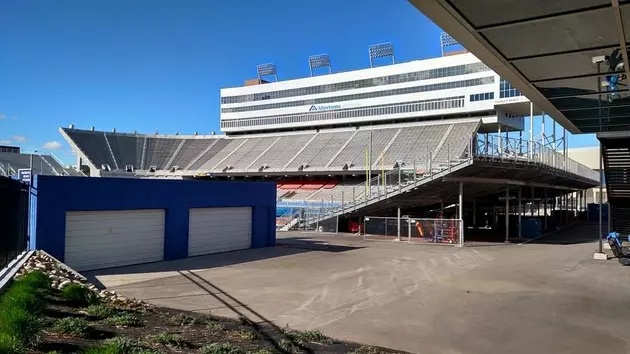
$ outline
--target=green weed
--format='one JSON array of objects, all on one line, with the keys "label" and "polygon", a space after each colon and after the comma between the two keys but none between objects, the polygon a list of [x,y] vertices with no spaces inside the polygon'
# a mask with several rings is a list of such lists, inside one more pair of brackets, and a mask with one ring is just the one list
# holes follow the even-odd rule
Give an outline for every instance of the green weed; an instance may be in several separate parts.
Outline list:
[{"label": "green weed", "polygon": [[128,314],[118,314],[105,319],[105,323],[109,324],[109,325],[125,327],[125,326],[134,327],[139,327],[143,325],[143,324],[138,317]]},{"label": "green weed", "polygon": [[82,318],[66,317],[68,318],[63,318],[56,321],[53,327],[53,331],[57,333],[69,335],[84,338],[88,337],[91,333],[93,329],[90,325],[88,321]]},{"label": "green weed", "polygon": [[116,315],[119,311],[114,308],[110,307],[104,304],[94,304],[85,308],[86,313],[87,313],[91,316],[102,318],[107,318]]},{"label": "green weed", "polygon": [[80,284],[71,284],[62,289],[62,297],[67,300],[80,305],[86,305],[95,304],[99,302],[97,295],[95,293],[85,286]]},{"label": "green weed", "polygon": [[242,354],[243,351],[229,343],[214,343],[203,346],[199,351],[204,354]]}]

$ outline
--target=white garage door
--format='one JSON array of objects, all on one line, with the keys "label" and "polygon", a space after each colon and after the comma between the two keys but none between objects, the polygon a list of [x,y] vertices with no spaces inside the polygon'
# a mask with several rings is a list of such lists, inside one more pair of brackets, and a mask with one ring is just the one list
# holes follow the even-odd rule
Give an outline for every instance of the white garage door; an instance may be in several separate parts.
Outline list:
[{"label": "white garage door", "polygon": [[198,208],[190,209],[189,214],[189,243],[188,256],[194,256],[237,250],[246,249],[251,248],[251,229],[252,211],[250,207],[235,207],[231,208]]},{"label": "white garage door", "polygon": [[90,211],[66,212],[65,263],[77,270],[89,270],[144,263],[163,260],[165,227],[165,210],[123,210],[119,211]]}]

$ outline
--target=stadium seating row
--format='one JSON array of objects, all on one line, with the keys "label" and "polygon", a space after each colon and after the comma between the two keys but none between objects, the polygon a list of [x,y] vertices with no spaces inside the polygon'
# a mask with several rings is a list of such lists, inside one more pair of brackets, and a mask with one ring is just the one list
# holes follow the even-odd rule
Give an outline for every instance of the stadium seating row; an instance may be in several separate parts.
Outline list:
[{"label": "stadium seating row", "polygon": [[50,175],[60,175],[83,176],[81,172],[76,171],[72,169],[67,169],[56,159],[52,155],[15,153],[5,152],[0,152],[0,175],[15,175],[19,169],[29,169],[32,163],[33,174]]},{"label": "stadium seating row", "polygon": [[97,168],[110,171],[118,170],[127,171],[173,171],[177,170],[201,173],[242,172],[268,172],[341,171],[361,171],[366,169],[367,151],[372,150],[369,165],[373,168],[390,169],[399,164],[409,167],[426,163],[430,154],[434,161],[445,161],[459,158],[463,155],[471,136],[478,128],[479,120],[463,120],[390,126],[313,132],[281,133],[238,137],[216,136],[166,136],[114,133],[61,128],[69,143],[80,150]]}]

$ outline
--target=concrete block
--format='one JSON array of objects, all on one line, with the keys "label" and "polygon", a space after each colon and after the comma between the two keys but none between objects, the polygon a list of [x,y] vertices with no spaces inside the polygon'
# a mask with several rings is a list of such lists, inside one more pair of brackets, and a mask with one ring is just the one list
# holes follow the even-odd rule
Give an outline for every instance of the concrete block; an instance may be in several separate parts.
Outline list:
[{"label": "concrete block", "polygon": [[611,248],[610,244],[609,244],[606,242],[604,242],[603,245],[603,249],[611,250]]},{"label": "concrete block", "polygon": [[607,260],[608,258],[607,254],[605,253],[603,253],[595,252],[593,258],[593,259],[598,260]]}]

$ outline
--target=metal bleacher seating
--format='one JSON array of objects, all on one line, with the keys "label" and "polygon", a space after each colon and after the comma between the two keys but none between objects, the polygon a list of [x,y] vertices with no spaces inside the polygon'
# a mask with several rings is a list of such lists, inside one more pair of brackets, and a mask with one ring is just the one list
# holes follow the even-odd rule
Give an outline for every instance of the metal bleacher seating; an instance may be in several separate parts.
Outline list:
[{"label": "metal bleacher seating", "polygon": [[372,165],[377,159],[380,154],[395,135],[401,128],[388,128],[390,129],[358,131],[330,165],[331,168],[341,170],[345,165],[349,168],[365,170],[366,152],[370,143],[371,136],[372,160]]},{"label": "metal bleacher seating", "polygon": [[109,145],[106,139],[106,133],[95,131],[85,131],[69,129],[64,131],[72,140],[77,147],[84,155],[88,156],[92,163],[99,168],[106,165],[113,169],[118,165],[115,163],[109,148]]},{"label": "metal bleacher seating", "polygon": [[307,133],[309,134],[289,135],[280,136],[278,141],[269,149],[251,164],[250,169],[257,170],[263,170],[267,169],[272,170],[279,170],[283,169],[287,162],[291,160],[315,135],[315,133]]},{"label": "metal bleacher seating", "polygon": [[141,165],[143,149],[145,138],[133,135],[110,134],[107,138],[113,155],[115,158],[119,168],[125,168],[125,166],[130,165],[137,169],[142,169]]},{"label": "metal bleacher seating", "polygon": [[298,170],[301,168],[314,170],[318,168],[324,168],[327,164],[342,147],[347,140],[356,132],[354,131],[341,131],[339,132],[332,132],[320,133],[297,155],[293,159],[286,167],[289,170]]},{"label": "metal bleacher seating", "polygon": [[179,138],[173,138],[151,137],[147,139],[146,150],[146,155],[144,165],[144,169],[154,166],[159,170],[164,170],[168,168],[167,163],[179,145],[183,141]]},{"label": "metal bleacher seating", "polygon": [[[372,150],[370,165],[374,169],[392,169],[399,163],[406,168],[412,168],[414,163],[420,167],[427,162],[429,155],[436,161],[462,158],[472,133],[478,128],[479,120],[450,121],[446,121],[402,124],[351,129],[346,128],[294,133],[272,133],[261,135],[231,137],[227,136],[169,136],[110,133],[62,128],[70,143],[75,146],[98,168],[106,164],[113,170],[118,169],[123,170],[128,165],[133,165],[136,172],[155,166],[157,170],[169,172],[176,166],[183,173],[196,173],[261,172],[340,171],[361,171],[365,169],[366,151],[371,144]],[[307,196],[319,194],[315,190]],[[326,191],[323,195],[334,193]]]},{"label": "metal bleacher seating", "polygon": [[202,139],[190,138],[185,140],[183,144],[179,150],[174,156],[170,168],[177,166],[181,169],[185,168],[211,144],[213,143],[207,140],[209,139]]}]

